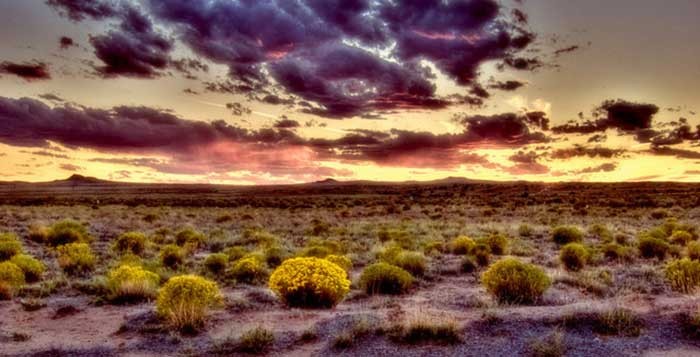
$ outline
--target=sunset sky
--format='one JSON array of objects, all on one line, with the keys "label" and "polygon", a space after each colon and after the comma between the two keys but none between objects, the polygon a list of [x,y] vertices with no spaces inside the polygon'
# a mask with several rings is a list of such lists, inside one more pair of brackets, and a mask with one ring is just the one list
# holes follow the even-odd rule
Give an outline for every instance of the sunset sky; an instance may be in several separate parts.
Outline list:
[{"label": "sunset sky", "polygon": [[0,3],[0,180],[47,181],[78,174],[112,180],[139,182],[198,182],[240,184],[301,183],[323,179],[400,181],[437,179],[452,176],[491,180],[566,181],[700,181],[700,20],[699,0],[598,0],[576,1],[544,0],[421,0],[201,0],[21,0]]}]

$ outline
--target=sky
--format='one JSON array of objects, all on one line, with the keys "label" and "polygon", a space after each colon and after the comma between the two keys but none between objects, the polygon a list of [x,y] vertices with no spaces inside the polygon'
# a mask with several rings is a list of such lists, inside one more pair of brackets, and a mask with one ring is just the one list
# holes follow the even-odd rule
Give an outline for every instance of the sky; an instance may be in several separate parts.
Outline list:
[{"label": "sky", "polygon": [[462,177],[485,180],[572,181],[700,181],[700,41],[699,2],[692,0],[600,0],[578,1],[538,0],[205,0],[25,0],[0,3],[0,181],[45,181],[63,179],[73,174],[130,182],[249,184],[279,184],[309,182],[323,179],[401,181]]}]

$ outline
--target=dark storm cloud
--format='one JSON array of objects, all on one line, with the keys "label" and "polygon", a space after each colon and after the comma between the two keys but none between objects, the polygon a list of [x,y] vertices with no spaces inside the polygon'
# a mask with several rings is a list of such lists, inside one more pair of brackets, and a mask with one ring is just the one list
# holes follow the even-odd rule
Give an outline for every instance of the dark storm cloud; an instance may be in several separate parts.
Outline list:
[{"label": "dark storm cloud", "polygon": [[[232,93],[256,92],[269,87],[268,73],[287,92],[313,105],[304,111],[324,116],[341,118],[397,109],[441,109],[452,103],[435,96],[435,75],[418,64],[422,59],[431,62],[439,70],[460,85],[472,85],[481,63],[510,57],[527,46],[535,36],[522,27],[526,22],[522,13],[513,13],[513,18],[504,16],[498,3],[492,0],[401,2],[359,0],[349,1],[293,0],[188,2],[173,0],[152,0],[147,2],[151,12],[160,22],[173,28],[178,38],[199,55],[208,60],[229,66],[229,82],[208,84],[206,89]],[[379,56],[377,50],[384,50],[388,57]],[[266,98],[272,93],[264,93],[257,98]]]},{"label": "dark storm cloud", "polygon": [[497,81],[490,84],[489,83],[489,88],[494,89],[506,91],[514,91],[524,86],[526,84],[525,83],[518,81],[513,80],[509,80],[507,81]]},{"label": "dark storm cloud", "polygon": [[296,128],[300,126],[299,122],[298,121],[286,118],[284,118],[275,122],[274,127],[277,128],[287,129]]},{"label": "dark storm cloud", "polygon": [[573,45],[571,46],[555,50],[554,53],[555,56],[561,56],[559,55],[570,53],[576,51],[580,49],[580,46],[576,45]]},{"label": "dark storm cloud", "polygon": [[13,99],[0,97],[0,141],[11,145],[30,146],[46,146],[50,140],[68,146],[123,151],[159,150],[170,151],[186,151],[196,147],[214,143],[221,140],[240,142],[262,142],[268,144],[299,140],[293,134],[282,131],[267,130],[251,131],[226,124],[222,121],[206,122],[185,120],[167,112],[145,107],[131,107],[121,106],[106,110],[66,105],[52,108],[39,101],[27,98]]},{"label": "dark storm cloud", "polygon": [[585,168],[577,171],[575,171],[575,173],[580,174],[592,173],[605,172],[609,172],[613,171],[617,168],[617,164],[615,163],[605,163],[600,165],[592,167]]},{"label": "dark storm cloud", "polygon": [[0,63],[0,74],[8,74],[17,76],[27,81],[42,80],[47,80],[51,78],[47,64],[39,61],[19,63],[7,61]]},{"label": "dark storm cloud", "polygon": [[700,152],[691,150],[679,149],[669,147],[665,146],[652,146],[649,152],[655,155],[664,156],[674,156],[681,159],[700,159]]},{"label": "dark storm cloud", "polygon": [[74,21],[81,21],[87,19],[99,20],[111,17],[117,14],[117,9],[112,2],[97,0],[47,0],[46,3],[57,10],[62,15]]},{"label": "dark storm cloud", "polygon": [[600,118],[596,120],[589,120],[581,122],[572,122],[552,128],[553,131],[561,133],[592,133],[602,131],[609,129],[617,129],[623,132],[632,133],[638,131],[651,129],[653,117],[659,110],[658,106],[651,104],[630,102],[622,99],[615,100],[607,100],[594,110],[594,115]]},{"label": "dark storm cloud", "polygon": [[[436,167],[445,168],[454,167],[464,164],[476,164],[486,167],[495,168],[499,166],[489,162],[485,157],[469,152],[470,148],[486,144],[490,145],[515,147],[549,140],[542,132],[532,131],[539,127],[533,124],[527,116],[510,113],[491,116],[468,116],[456,120],[465,127],[461,133],[451,134],[436,134],[428,132],[417,132],[393,129],[389,133],[366,130],[357,130],[338,139],[310,139],[307,144],[317,149],[327,158],[338,158],[346,160],[375,162],[387,165],[415,167]],[[542,171],[541,166],[528,171]]]},{"label": "dark storm cloud", "polygon": [[618,157],[624,154],[626,150],[620,149],[613,149],[602,147],[595,147],[576,146],[569,148],[557,149],[550,153],[549,157],[553,159],[559,159],[564,160],[576,157],[603,158],[609,158]]},{"label": "dark storm cloud", "polygon": [[95,54],[104,64],[95,68],[99,74],[105,77],[120,76],[151,78],[161,75],[160,71],[164,70],[170,62],[169,53],[174,45],[171,41],[155,31],[149,18],[134,8],[126,8],[119,15],[121,22],[118,30],[109,31],[108,34],[93,36],[89,39],[94,48]]},{"label": "dark storm cloud", "polygon": [[67,49],[73,46],[77,46],[76,45],[73,39],[69,37],[65,36],[61,36],[59,40],[59,44],[61,49]]},{"label": "dark storm cloud", "polygon": [[59,96],[55,94],[51,93],[46,93],[44,94],[38,95],[38,97],[48,101],[60,103],[61,102],[65,102],[65,100]]},{"label": "dark storm cloud", "polygon": [[209,66],[205,63],[197,59],[189,58],[180,58],[182,59],[172,60],[170,63],[172,68],[181,73],[185,75],[186,78],[190,79],[194,79],[198,78],[194,75],[194,72],[198,72],[200,71],[205,73],[209,71]]}]

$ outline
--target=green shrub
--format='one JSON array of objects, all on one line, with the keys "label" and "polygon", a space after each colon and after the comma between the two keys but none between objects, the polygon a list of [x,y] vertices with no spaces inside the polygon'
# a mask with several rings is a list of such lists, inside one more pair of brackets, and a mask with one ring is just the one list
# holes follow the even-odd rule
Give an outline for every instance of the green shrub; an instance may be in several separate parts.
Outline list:
[{"label": "green shrub", "polygon": [[28,231],[28,238],[32,241],[39,243],[45,243],[47,239],[49,231],[49,228],[43,225],[34,223],[29,226]]},{"label": "green shrub", "polygon": [[603,242],[609,242],[613,240],[613,235],[611,231],[605,226],[601,224],[595,224],[588,229],[588,233]]},{"label": "green shrub", "polygon": [[11,299],[14,295],[25,283],[24,273],[18,266],[10,262],[2,262],[0,265],[0,300],[5,299]]},{"label": "green shrub", "polygon": [[521,237],[530,237],[534,234],[534,230],[531,225],[526,224],[521,224],[518,228],[518,235]]},{"label": "green shrub", "polygon": [[689,243],[686,247],[688,259],[689,258],[692,260],[700,260],[700,242],[694,241]]},{"label": "green shrub", "polygon": [[426,258],[423,254],[418,252],[405,251],[398,254],[393,264],[407,271],[415,276],[421,276],[425,273],[427,262]]},{"label": "green shrub", "polygon": [[556,244],[563,245],[570,243],[579,242],[583,241],[583,235],[581,231],[577,227],[571,226],[559,226],[554,228],[552,232],[552,239]]},{"label": "green shrub", "polygon": [[665,275],[670,284],[672,289],[686,294],[694,292],[700,284],[700,261],[683,258],[684,259],[675,260],[666,265],[665,271]]},{"label": "green shrub", "polygon": [[303,257],[307,257],[324,258],[329,255],[333,253],[332,250],[326,247],[322,246],[311,246],[303,249],[299,256]]},{"label": "green shrub", "polygon": [[505,254],[508,246],[508,241],[507,237],[501,234],[492,234],[484,238],[479,241],[489,246],[491,254],[500,255]]},{"label": "green shrub", "polygon": [[670,246],[665,240],[648,235],[644,234],[638,238],[638,248],[642,257],[647,258],[653,258],[664,259],[669,251],[670,250]]},{"label": "green shrub", "polygon": [[233,262],[249,254],[249,252],[246,248],[239,246],[235,246],[227,248],[222,252],[226,254],[227,254],[229,258],[229,262]]},{"label": "green shrub", "polygon": [[88,243],[92,241],[92,237],[88,233],[86,228],[81,223],[71,220],[65,220],[54,223],[49,229],[46,238],[47,243],[55,247],[61,245],[72,243]]},{"label": "green shrub", "polygon": [[147,271],[140,267],[131,265],[122,265],[108,273],[106,286],[109,293],[109,299],[115,302],[133,302],[151,299],[156,296],[160,279],[157,274]]},{"label": "green shrub", "polygon": [[242,235],[236,244],[243,245],[253,245],[259,247],[265,247],[269,246],[278,245],[278,237],[262,229],[256,228],[248,228],[243,231]]},{"label": "green shrub", "polygon": [[329,255],[324,258],[325,259],[337,265],[347,272],[349,272],[352,268],[353,264],[351,260],[351,259],[346,256],[342,255]]},{"label": "green shrub", "polygon": [[275,340],[274,334],[269,330],[259,327],[257,327],[242,334],[235,351],[252,354],[263,354],[267,352],[273,344]]},{"label": "green shrub", "polygon": [[440,241],[429,241],[425,243],[424,242],[423,249],[424,254],[431,256],[436,255],[442,253],[444,253],[446,249],[444,243]]},{"label": "green shrub", "polygon": [[479,266],[486,266],[489,264],[491,257],[491,250],[489,246],[485,244],[481,243],[476,245],[475,245],[472,251],[471,255],[473,255],[476,261]]},{"label": "green shrub", "polygon": [[229,262],[229,255],[222,253],[215,253],[207,256],[207,257],[204,261],[204,265],[207,271],[213,274],[217,275],[224,272]]},{"label": "green shrub", "polygon": [[41,279],[41,277],[46,269],[45,265],[40,261],[36,259],[29,255],[23,254],[18,254],[13,257],[10,261],[17,266],[23,271],[25,279],[28,283],[32,283],[37,281]]},{"label": "green shrub", "polygon": [[70,244],[60,245],[57,249],[59,266],[66,272],[70,274],[77,274],[91,271],[95,265],[96,259],[89,245],[85,243],[68,243]]},{"label": "green shrub", "polygon": [[697,340],[700,339],[700,311],[695,311],[689,312],[684,312],[680,314],[679,319],[681,329],[686,337],[693,340]]},{"label": "green shrub", "polygon": [[268,267],[273,268],[278,267],[288,256],[287,251],[281,247],[277,246],[271,246],[267,248],[266,247],[263,253],[265,261]]},{"label": "green shrub", "polygon": [[114,250],[120,253],[129,253],[137,255],[140,255],[144,252],[146,244],[146,237],[143,233],[137,232],[128,232],[120,235],[116,240],[114,244]]},{"label": "green shrub", "polygon": [[165,320],[172,326],[180,330],[189,331],[195,330],[203,324],[206,318],[207,313],[210,308],[220,305],[223,299],[218,287],[216,283],[195,275],[183,275],[171,278],[166,283],[159,291],[156,306],[158,315]]},{"label": "green shrub", "polygon": [[673,232],[669,238],[670,241],[676,244],[678,244],[684,246],[688,244],[689,242],[693,241],[693,236],[688,232],[681,230],[677,230]]},{"label": "green shrub", "polygon": [[470,253],[476,244],[474,240],[466,236],[459,236],[451,241],[449,244],[450,250],[452,254],[461,255]]},{"label": "green shrub", "polygon": [[22,252],[22,244],[14,234],[10,233],[0,233],[0,262],[3,261],[8,260],[14,256]]},{"label": "green shrub", "polygon": [[579,243],[570,243],[563,246],[560,251],[560,260],[564,265],[567,270],[574,271],[578,271],[582,269],[586,264],[589,257],[589,253],[585,246]]},{"label": "green shrub", "polygon": [[255,256],[248,256],[235,262],[229,271],[229,276],[236,280],[237,282],[253,284],[264,281],[268,274],[267,268],[259,257]]},{"label": "green shrub", "polygon": [[462,272],[469,273],[476,271],[478,267],[477,264],[476,259],[472,256],[468,255],[464,255],[461,261],[461,268]]},{"label": "green shrub", "polygon": [[183,247],[185,246],[195,248],[199,248],[204,246],[207,240],[205,235],[191,228],[186,228],[181,230],[176,234],[175,239],[175,243],[179,246]]},{"label": "green shrub", "polygon": [[360,286],[367,294],[400,294],[406,292],[411,286],[413,282],[413,278],[410,273],[403,269],[386,263],[381,262],[370,265],[364,269],[360,277]]},{"label": "green shrub", "polygon": [[287,259],[271,274],[269,281],[269,288],[286,304],[294,307],[317,308],[327,308],[332,307],[339,303],[349,291],[350,283],[346,271],[337,265],[327,260],[312,257]]},{"label": "green shrub", "polygon": [[561,357],[566,355],[567,348],[564,332],[557,328],[543,337],[531,341],[529,347],[531,357]]},{"label": "green shrub", "polygon": [[524,263],[514,258],[507,258],[494,263],[487,271],[483,273],[481,280],[487,291],[496,297],[499,302],[506,303],[526,304],[535,302],[541,297],[551,284],[550,278],[545,274],[544,270],[532,264]]},{"label": "green shrub", "polygon": [[160,259],[163,266],[173,269],[183,263],[184,259],[184,254],[183,249],[176,245],[170,244],[162,247],[160,253]]},{"label": "green shrub", "polygon": [[601,250],[602,254],[607,258],[613,260],[631,260],[633,253],[630,248],[617,243],[607,243],[601,246]]},{"label": "green shrub", "polygon": [[635,337],[640,335],[643,322],[639,317],[630,310],[620,308],[616,308],[609,311],[602,312],[597,316],[596,323],[594,326],[594,330],[599,333],[606,335],[620,335],[624,336]]}]

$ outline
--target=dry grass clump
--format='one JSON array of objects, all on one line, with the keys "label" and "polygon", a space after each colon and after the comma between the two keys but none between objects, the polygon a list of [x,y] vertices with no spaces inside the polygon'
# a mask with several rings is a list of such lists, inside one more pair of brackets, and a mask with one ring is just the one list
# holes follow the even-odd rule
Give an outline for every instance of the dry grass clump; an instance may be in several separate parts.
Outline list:
[{"label": "dry grass clump", "polygon": [[86,227],[81,223],[71,220],[63,220],[53,224],[48,230],[46,237],[46,242],[50,245],[54,247],[71,243],[88,243],[92,241],[92,238],[89,234]]},{"label": "dry grass clump", "polygon": [[555,329],[550,333],[541,338],[532,341],[529,346],[529,352],[531,357],[560,357],[566,355],[568,348],[566,341],[564,332],[559,329]]},{"label": "dry grass clump", "polygon": [[524,263],[514,258],[507,258],[494,263],[487,271],[483,273],[481,280],[488,292],[494,295],[499,302],[504,303],[527,304],[536,302],[551,285],[551,279],[545,274],[544,270],[532,264]]},{"label": "dry grass clump", "polygon": [[571,226],[559,226],[554,228],[551,235],[552,239],[556,244],[563,245],[570,243],[577,243],[583,241],[583,234],[577,227]]},{"label": "dry grass clump", "polygon": [[9,262],[2,262],[0,265],[0,300],[7,300],[12,298],[16,293],[25,283],[25,279],[23,271],[16,264]]},{"label": "dry grass clump", "polygon": [[248,331],[247,331],[242,334],[236,347],[236,351],[251,354],[263,354],[267,352],[274,343],[275,337],[271,331],[262,327],[257,327]]},{"label": "dry grass clump", "polygon": [[639,336],[644,322],[631,310],[620,308],[614,308],[614,309],[607,311],[598,314],[595,321],[594,330],[600,334],[609,335],[615,335],[633,337]]},{"label": "dry grass clump", "polygon": [[14,234],[10,233],[0,233],[0,262],[3,261],[8,260],[14,256],[22,252],[22,245],[18,238]]},{"label": "dry grass clump", "polygon": [[339,333],[332,341],[332,347],[336,349],[346,349],[352,347],[360,340],[374,332],[370,322],[365,318],[361,317],[359,318],[355,318],[352,323],[351,327]]},{"label": "dry grass clump", "polygon": [[159,276],[138,266],[128,265],[122,265],[108,273],[106,286],[109,294],[108,298],[115,302],[134,302],[152,299],[157,295],[157,291],[160,280]]},{"label": "dry grass clump", "polygon": [[584,268],[589,258],[589,253],[586,247],[581,244],[577,243],[570,243],[563,246],[560,251],[560,260],[564,265],[567,270],[574,271],[578,271]]},{"label": "dry grass clump", "polygon": [[251,254],[249,256],[242,258],[235,262],[228,272],[229,276],[238,282],[252,284],[264,282],[268,275],[268,271],[266,266],[263,261],[263,257]]},{"label": "dry grass clump", "polygon": [[203,263],[207,271],[215,275],[218,275],[224,272],[229,262],[229,256],[224,253],[215,253],[207,256]]},{"label": "dry grass clump", "polygon": [[38,282],[46,269],[45,265],[40,261],[36,259],[30,255],[24,254],[19,254],[12,257],[11,262],[19,267],[23,271],[25,278],[28,283]]},{"label": "dry grass clump", "polygon": [[674,291],[676,291],[688,294],[694,292],[700,285],[700,261],[684,258],[682,259],[674,260],[667,264],[665,271],[666,278]]},{"label": "dry grass clump", "polygon": [[470,253],[475,246],[476,246],[476,242],[472,239],[466,236],[459,236],[451,241],[449,244],[449,249],[452,254],[461,255]]},{"label": "dry grass clump", "polygon": [[594,224],[588,229],[588,233],[592,236],[599,240],[603,242],[609,242],[613,241],[613,235],[611,231],[610,231],[608,227],[602,224]]},{"label": "dry grass clump", "polygon": [[84,243],[71,243],[62,245],[57,248],[59,266],[68,274],[78,274],[90,271],[94,268],[96,262],[96,258],[88,244]]},{"label": "dry grass clump", "polygon": [[533,227],[527,224],[520,224],[518,228],[518,235],[521,237],[531,237],[534,235],[534,231]]},{"label": "dry grass clump", "polygon": [[284,261],[271,275],[269,281],[269,287],[287,306],[309,308],[330,308],[339,303],[349,291],[350,283],[346,271],[337,265],[326,260],[312,257],[304,258],[300,257]]},{"label": "dry grass clump", "polygon": [[183,263],[185,255],[183,249],[176,245],[170,244],[162,247],[160,253],[160,260],[163,266],[173,269],[177,267]]},{"label": "dry grass clump", "polygon": [[128,253],[136,255],[141,255],[145,251],[147,238],[143,233],[137,232],[128,232],[122,234],[115,240],[113,248],[117,252],[122,253],[120,254]]},{"label": "dry grass clump", "polygon": [[279,244],[279,238],[275,235],[264,230],[259,228],[246,228],[243,232],[240,238],[238,239],[237,244],[242,245],[247,245],[261,247],[265,247]]},{"label": "dry grass clump", "polygon": [[407,291],[413,283],[413,277],[410,273],[403,269],[386,263],[381,262],[370,265],[364,269],[360,277],[359,284],[364,291],[368,294],[401,294]]},{"label": "dry grass clump", "polygon": [[405,321],[392,325],[386,332],[389,338],[394,342],[408,344],[424,344],[429,343],[441,345],[453,345],[461,342],[460,332],[457,324],[453,319],[443,316],[434,316],[430,314],[419,313]]},{"label": "dry grass clump", "polygon": [[218,306],[222,301],[222,296],[216,283],[195,275],[184,275],[171,278],[159,291],[156,305],[158,315],[169,323],[173,327],[181,331],[189,332],[194,331],[202,326],[206,318],[208,310],[213,307]]}]

